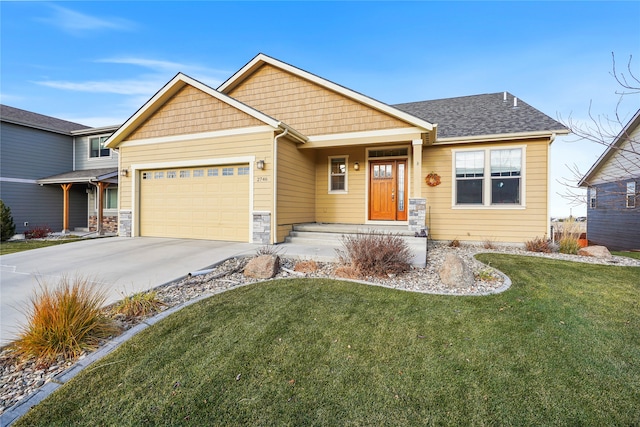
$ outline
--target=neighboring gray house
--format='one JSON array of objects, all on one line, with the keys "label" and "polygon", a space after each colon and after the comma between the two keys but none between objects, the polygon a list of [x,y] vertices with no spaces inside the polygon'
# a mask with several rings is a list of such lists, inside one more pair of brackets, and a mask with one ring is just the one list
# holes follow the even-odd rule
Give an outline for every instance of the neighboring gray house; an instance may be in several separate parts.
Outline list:
[{"label": "neighboring gray house", "polygon": [[579,182],[579,186],[588,187],[587,230],[587,238],[592,243],[606,246],[613,250],[627,250],[640,249],[640,199],[638,195],[640,191],[640,109],[634,116],[586,174]]},{"label": "neighboring gray house", "polygon": [[79,124],[7,106],[0,104],[0,198],[11,210],[18,234],[38,226],[50,228],[54,231],[78,229],[88,231],[97,231],[98,203],[103,203],[103,231],[117,231],[117,200],[118,164],[117,153],[102,146],[103,141],[116,130],[117,126],[101,128],[92,128]]}]

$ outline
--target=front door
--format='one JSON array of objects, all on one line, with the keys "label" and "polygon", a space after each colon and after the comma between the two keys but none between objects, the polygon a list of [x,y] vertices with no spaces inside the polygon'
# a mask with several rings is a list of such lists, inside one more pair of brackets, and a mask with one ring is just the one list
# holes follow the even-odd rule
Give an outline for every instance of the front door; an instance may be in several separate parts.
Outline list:
[{"label": "front door", "polygon": [[407,160],[387,160],[371,161],[369,175],[370,179],[369,216],[369,220],[378,220],[405,221],[407,218],[407,204],[406,200],[407,188]]}]

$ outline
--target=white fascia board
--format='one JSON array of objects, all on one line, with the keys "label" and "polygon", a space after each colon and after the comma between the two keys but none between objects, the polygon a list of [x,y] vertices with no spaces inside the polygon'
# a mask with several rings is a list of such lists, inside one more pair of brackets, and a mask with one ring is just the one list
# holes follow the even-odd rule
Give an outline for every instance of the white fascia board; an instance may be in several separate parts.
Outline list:
[{"label": "white fascia board", "polygon": [[79,130],[71,131],[71,135],[75,136],[92,135],[97,134],[108,133],[117,131],[122,125],[112,125],[110,126],[106,126]]},{"label": "white fascia board", "polygon": [[309,142],[320,142],[355,139],[379,137],[396,136],[415,135],[416,133],[420,134],[424,132],[424,129],[416,127],[411,127],[409,128],[399,128],[379,130],[331,134],[311,136],[307,137]]},{"label": "white fascia board", "polygon": [[186,134],[158,137],[124,141],[119,147],[129,147],[147,145],[175,142],[217,138],[240,135],[246,135],[267,132],[272,132],[275,130],[270,126],[264,125],[245,128],[238,128],[192,134]]},{"label": "white fascia board", "polygon": [[256,69],[263,63],[267,63],[281,69],[293,74],[359,102],[370,107],[429,131],[433,131],[433,124],[418,118],[367,96],[354,91],[325,79],[303,70],[270,57],[261,53],[255,57],[228,80],[218,87],[218,91],[225,93],[235,87],[238,80],[242,80],[244,76]]}]

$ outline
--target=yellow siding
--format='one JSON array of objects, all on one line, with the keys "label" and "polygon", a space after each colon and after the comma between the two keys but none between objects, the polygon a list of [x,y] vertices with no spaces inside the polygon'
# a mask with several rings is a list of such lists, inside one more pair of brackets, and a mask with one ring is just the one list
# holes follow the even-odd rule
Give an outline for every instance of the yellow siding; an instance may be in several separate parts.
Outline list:
[{"label": "yellow siding", "polygon": [[[366,153],[364,147],[345,147],[340,149],[330,150],[318,150],[316,157],[316,221],[320,222],[337,223],[364,224],[367,218],[366,193]],[[328,189],[329,171],[328,156],[348,156],[347,173],[347,184],[348,194],[329,194]],[[353,162],[358,162],[360,166],[359,172],[353,169]]]},{"label": "yellow siding", "polygon": [[130,135],[126,138],[130,140],[181,135],[228,129],[240,128],[263,125],[261,121],[220,101],[213,97],[191,86],[187,85],[177,93]]},{"label": "yellow siding", "polygon": [[[121,168],[130,169],[132,165],[196,160],[203,160],[202,165],[206,165],[208,159],[218,159],[245,156],[255,156],[256,160],[263,159],[267,166],[263,171],[254,170],[254,210],[272,211],[273,168],[268,166],[273,164],[273,132],[264,132],[254,134],[194,140],[187,137],[183,141],[133,146],[127,147],[125,143],[120,149]],[[120,210],[130,210],[134,208],[132,201],[132,177],[130,173],[128,177],[120,177]],[[195,191],[193,197],[199,197]]]},{"label": "yellow siding", "polygon": [[[441,184],[436,187],[423,186],[422,196],[427,199],[427,219],[432,239],[439,240],[484,241],[488,239],[498,242],[522,242],[547,234],[548,214],[547,188],[548,182],[548,139],[527,142],[517,141],[495,144],[456,145],[424,147],[422,174],[423,178],[432,171],[441,176]],[[493,148],[503,148],[526,145],[525,169],[525,186],[526,208],[522,209],[487,208],[479,209],[452,209],[453,196],[452,189],[454,177],[452,162],[452,149],[476,148],[480,149]]]},{"label": "yellow siding", "polygon": [[298,131],[308,136],[315,135],[364,131],[395,128],[411,127],[411,125],[395,118],[387,115],[318,85],[270,65],[266,63],[228,94],[234,98],[268,115],[284,122]]},{"label": "yellow siding", "polygon": [[299,151],[296,143],[281,139],[278,143],[278,175],[277,220],[278,224],[277,241],[281,243],[291,230],[294,223],[315,222],[315,152],[311,150]]}]

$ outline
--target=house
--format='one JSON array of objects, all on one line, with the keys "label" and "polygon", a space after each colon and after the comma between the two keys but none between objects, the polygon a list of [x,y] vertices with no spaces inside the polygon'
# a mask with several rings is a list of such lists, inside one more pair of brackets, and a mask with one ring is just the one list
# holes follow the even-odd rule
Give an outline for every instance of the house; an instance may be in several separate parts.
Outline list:
[{"label": "house", "polygon": [[402,225],[418,232],[428,226],[432,238],[442,240],[522,242],[548,233],[549,146],[557,135],[569,133],[563,125],[506,92],[391,106],[268,56],[259,54],[216,89],[179,73],[108,138],[106,147],[119,151],[119,234],[127,236],[157,236],[230,240],[265,244],[283,242],[297,223],[330,223],[376,225]]},{"label": "house", "polygon": [[587,221],[587,238],[591,243],[605,246],[612,250],[625,250],[640,249],[640,200],[638,196],[640,189],[640,110],[638,110],[631,120],[627,123],[596,162],[579,182],[579,186],[588,188]]},{"label": "house", "polygon": [[97,231],[98,203],[103,200],[103,231],[117,232],[117,153],[104,147],[104,141],[119,127],[94,128],[0,104],[0,197],[11,209],[18,234],[37,227],[48,227],[55,231],[78,229]]}]

